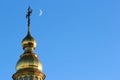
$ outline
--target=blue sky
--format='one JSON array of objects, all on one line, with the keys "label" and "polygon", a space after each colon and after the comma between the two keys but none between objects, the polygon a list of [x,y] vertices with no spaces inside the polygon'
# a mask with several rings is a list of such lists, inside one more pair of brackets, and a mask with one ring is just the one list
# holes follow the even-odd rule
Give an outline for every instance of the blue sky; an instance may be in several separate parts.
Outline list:
[{"label": "blue sky", "polygon": [[[15,66],[19,58],[23,51],[21,43],[22,39],[26,36],[27,30],[27,21],[25,18],[28,6],[32,6],[33,12],[31,18],[31,33],[37,41],[37,47],[35,53],[39,55],[39,58],[43,65],[43,71],[47,76],[45,80],[82,80],[120,80],[120,38],[120,0],[33,0],[1,0],[0,3],[0,40],[0,46],[1,56],[0,60],[1,66],[0,65],[1,75],[1,80],[12,80],[11,76],[15,71]],[[43,12],[43,16],[39,16],[39,12],[40,8]]]}]

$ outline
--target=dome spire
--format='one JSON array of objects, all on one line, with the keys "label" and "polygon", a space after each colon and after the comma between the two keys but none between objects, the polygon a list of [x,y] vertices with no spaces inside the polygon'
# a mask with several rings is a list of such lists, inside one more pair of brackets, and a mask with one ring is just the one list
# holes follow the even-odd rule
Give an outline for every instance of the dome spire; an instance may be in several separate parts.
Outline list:
[{"label": "dome spire", "polygon": [[28,20],[28,33],[30,33],[30,18],[32,11],[32,10],[29,5],[28,9],[28,13],[27,11],[26,17]]},{"label": "dome spire", "polygon": [[31,36],[30,31],[30,18],[32,11],[33,10],[29,7],[28,6],[28,10],[26,16],[26,17],[28,20],[28,33],[26,37],[22,40],[22,44],[23,48],[25,51],[25,52],[29,52],[33,51],[36,47],[36,40]]}]

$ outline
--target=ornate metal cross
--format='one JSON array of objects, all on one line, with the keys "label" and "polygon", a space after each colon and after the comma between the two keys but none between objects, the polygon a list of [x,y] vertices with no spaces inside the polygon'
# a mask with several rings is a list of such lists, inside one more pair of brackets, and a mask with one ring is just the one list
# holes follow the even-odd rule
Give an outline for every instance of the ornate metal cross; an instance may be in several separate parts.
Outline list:
[{"label": "ornate metal cross", "polygon": [[28,20],[28,27],[30,27],[30,16],[32,12],[32,10],[29,6],[28,9],[28,11],[26,15],[26,17]]}]

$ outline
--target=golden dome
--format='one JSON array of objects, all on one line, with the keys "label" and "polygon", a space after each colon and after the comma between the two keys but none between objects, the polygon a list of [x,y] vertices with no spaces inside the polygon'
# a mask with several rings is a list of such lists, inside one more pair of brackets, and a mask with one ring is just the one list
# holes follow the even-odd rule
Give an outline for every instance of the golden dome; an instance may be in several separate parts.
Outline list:
[{"label": "golden dome", "polygon": [[40,80],[44,80],[45,78],[45,74],[42,73],[42,65],[38,58],[38,57],[34,52],[35,47],[36,49],[36,41],[30,34],[30,15],[32,12],[32,11],[29,6],[28,10],[28,14],[27,12],[26,18],[28,18],[28,33],[26,37],[22,40],[22,46],[24,50],[24,52],[20,57],[20,58],[17,63],[16,66],[16,72],[17,73],[13,74],[12,78],[15,80],[17,80],[21,78],[27,79],[25,78],[27,75],[27,78],[32,77],[30,76],[35,77],[36,77]]},{"label": "golden dome", "polygon": [[34,49],[36,48],[36,40],[31,36],[29,30],[28,33],[26,37],[22,40],[22,45],[24,50],[26,47],[30,47]]},{"label": "golden dome", "polygon": [[25,53],[23,54],[22,54],[19,60],[16,65],[16,69],[17,71],[23,69],[31,68],[34,69],[38,69],[38,70],[42,71],[42,65],[40,61],[38,59],[37,55],[33,53]]}]

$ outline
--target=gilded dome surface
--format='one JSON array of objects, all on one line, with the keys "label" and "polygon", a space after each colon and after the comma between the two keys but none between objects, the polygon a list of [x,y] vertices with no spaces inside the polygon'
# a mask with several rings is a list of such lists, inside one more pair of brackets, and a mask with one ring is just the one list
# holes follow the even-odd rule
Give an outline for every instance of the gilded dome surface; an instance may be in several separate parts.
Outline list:
[{"label": "gilded dome surface", "polygon": [[27,36],[22,40],[22,43],[23,49],[27,47],[33,47],[35,50],[36,46],[36,40],[31,36],[29,32],[28,32]]},{"label": "gilded dome surface", "polygon": [[37,69],[41,71],[42,71],[42,65],[38,59],[37,55],[33,53],[23,53],[25,54],[21,55],[21,57],[17,63],[16,68],[17,71],[22,69],[29,68]]}]

